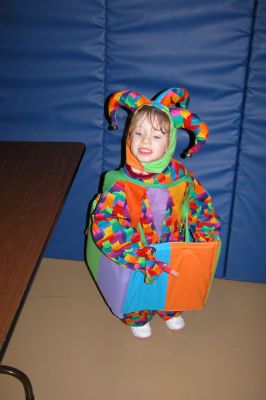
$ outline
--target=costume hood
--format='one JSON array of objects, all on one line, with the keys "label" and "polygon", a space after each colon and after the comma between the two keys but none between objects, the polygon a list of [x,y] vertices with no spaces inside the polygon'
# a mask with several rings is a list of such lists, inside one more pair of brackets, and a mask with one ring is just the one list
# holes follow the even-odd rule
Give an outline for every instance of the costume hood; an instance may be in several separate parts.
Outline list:
[{"label": "costume hood", "polygon": [[198,152],[205,143],[208,137],[208,125],[203,121],[194,113],[187,109],[189,98],[189,94],[186,88],[172,88],[164,91],[153,100],[149,100],[144,96],[133,91],[125,90],[117,92],[111,95],[109,99],[108,109],[111,125],[111,129],[118,129],[116,116],[117,110],[121,107],[133,113],[137,113],[144,105],[157,108],[166,113],[170,122],[170,137],[169,146],[165,154],[158,160],[145,163],[141,163],[132,153],[130,149],[130,137],[127,137],[126,146],[126,163],[132,167],[154,173],[160,173],[166,168],[174,154],[176,146],[177,136],[177,128],[185,129],[190,135],[190,144],[181,154],[182,157],[191,157],[193,153]]}]

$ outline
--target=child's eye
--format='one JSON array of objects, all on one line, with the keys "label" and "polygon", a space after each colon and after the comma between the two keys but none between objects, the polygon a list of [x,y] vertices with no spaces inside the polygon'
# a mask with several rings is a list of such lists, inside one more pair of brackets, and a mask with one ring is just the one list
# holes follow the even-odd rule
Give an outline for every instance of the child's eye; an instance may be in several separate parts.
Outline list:
[{"label": "child's eye", "polygon": [[143,134],[139,131],[135,131],[134,134],[135,135],[141,136]]},{"label": "child's eye", "polygon": [[154,138],[157,139],[161,139],[161,136],[155,135],[154,134]]}]

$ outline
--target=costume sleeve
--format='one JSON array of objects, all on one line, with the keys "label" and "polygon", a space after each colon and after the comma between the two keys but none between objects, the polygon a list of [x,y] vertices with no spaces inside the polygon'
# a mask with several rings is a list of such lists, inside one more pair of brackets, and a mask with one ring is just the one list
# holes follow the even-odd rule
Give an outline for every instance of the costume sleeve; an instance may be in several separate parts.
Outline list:
[{"label": "costume sleeve", "polygon": [[121,190],[116,191],[114,186],[109,191],[104,193],[96,199],[97,203],[92,215],[92,220],[91,231],[95,242],[100,251],[113,261],[125,267],[143,272],[145,276],[145,283],[151,283],[160,275],[162,271],[171,272],[170,268],[163,262],[154,257],[155,249],[149,246],[145,246],[141,241],[140,233],[132,226],[126,202],[125,193]]},{"label": "costume sleeve", "polygon": [[192,176],[194,188],[195,196],[190,201],[190,212],[188,218],[190,229],[194,239],[196,242],[201,241],[213,241],[219,239],[220,225],[220,217],[216,213],[213,206],[212,201],[210,194],[206,191],[196,178]]}]

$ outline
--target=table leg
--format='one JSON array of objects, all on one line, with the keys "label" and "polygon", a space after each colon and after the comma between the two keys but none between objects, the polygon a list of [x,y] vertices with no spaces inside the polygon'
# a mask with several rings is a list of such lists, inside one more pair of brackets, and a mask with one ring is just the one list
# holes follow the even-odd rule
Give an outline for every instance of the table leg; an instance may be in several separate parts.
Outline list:
[{"label": "table leg", "polygon": [[25,374],[21,371],[15,368],[9,366],[1,365],[0,366],[0,373],[9,375],[13,376],[19,380],[23,385],[25,393],[25,396],[26,400],[34,400],[34,396],[31,383],[29,379],[26,374]]}]

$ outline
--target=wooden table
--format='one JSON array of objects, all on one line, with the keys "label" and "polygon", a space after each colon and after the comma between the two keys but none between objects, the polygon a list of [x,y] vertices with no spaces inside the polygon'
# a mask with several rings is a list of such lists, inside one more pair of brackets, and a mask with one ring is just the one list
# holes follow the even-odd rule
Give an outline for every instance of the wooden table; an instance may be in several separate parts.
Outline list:
[{"label": "wooden table", "polygon": [[[0,362],[3,356],[17,319],[35,275],[46,244],[59,214],[83,154],[85,147],[82,143],[62,142],[0,142]],[[0,372],[12,374],[22,381],[27,399],[34,399],[30,383],[26,375],[22,372],[11,367],[0,366]]]}]

